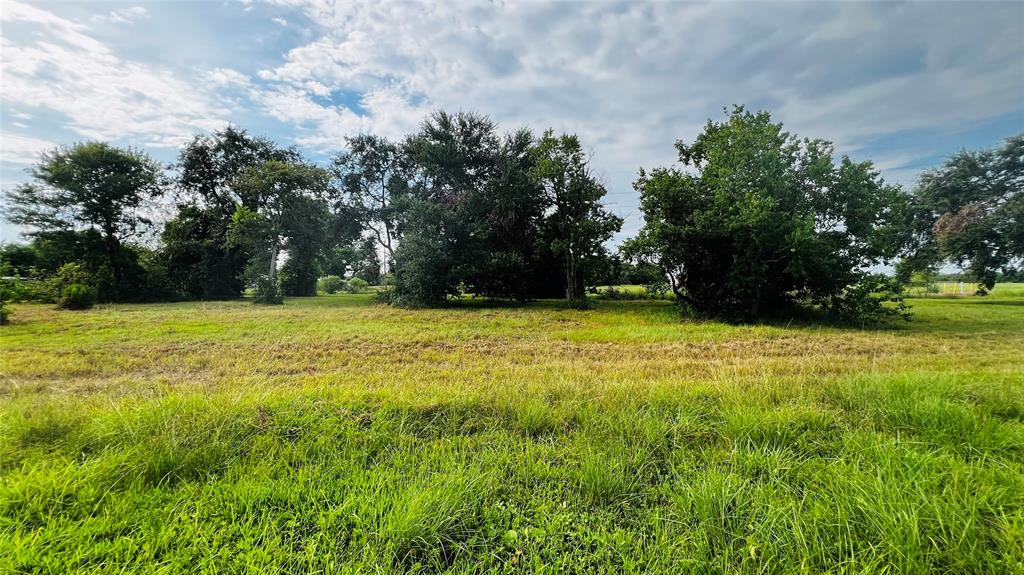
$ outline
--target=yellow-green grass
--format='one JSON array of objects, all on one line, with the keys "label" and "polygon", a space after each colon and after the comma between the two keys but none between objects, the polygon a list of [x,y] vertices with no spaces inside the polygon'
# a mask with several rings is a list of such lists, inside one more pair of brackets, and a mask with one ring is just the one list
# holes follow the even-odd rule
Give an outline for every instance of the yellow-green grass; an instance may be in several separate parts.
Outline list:
[{"label": "yellow-green grass", "polygon": [[102,306],[79,313],[21,304],[0,338],[0,572],[268,573],[515,572],[536,573],[1024,573],[1024,296],[997,292],[988,298],[914,298],[914,321],[883,330],[839,329],[816,325],[735,326],[681,319],[668,301],[600,301],[592,311],[570,310],[548,301],[514,309],[471,304],[445,310],[404,310],[374,305],[371,294],[292,299],[280,307],[258,307],[245,302]]}]

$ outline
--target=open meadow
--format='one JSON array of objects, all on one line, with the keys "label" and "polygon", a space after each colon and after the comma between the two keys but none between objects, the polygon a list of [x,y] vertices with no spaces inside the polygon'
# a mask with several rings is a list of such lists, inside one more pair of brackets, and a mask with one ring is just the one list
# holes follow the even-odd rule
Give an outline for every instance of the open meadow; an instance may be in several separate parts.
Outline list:
[{"label": "open meadow", "polygon": [[406,310],[377,305],[370,294],[288,299],[280,308],[235,302],[100,306],[75,313],[32,304],[17,305],[11,324],[0,329],[0,572],[263,573],[519,572],[530,573],[1024,573],[1024,288],[1001,285],[992,296],[913,298],[914,320],[885,329],[842,329],[816,325],[740,326],[685,320],[664,301],[600,301],[592,311],[569,310],[547,301],[523,307],[492,307],[472,302],[449,309]]}]

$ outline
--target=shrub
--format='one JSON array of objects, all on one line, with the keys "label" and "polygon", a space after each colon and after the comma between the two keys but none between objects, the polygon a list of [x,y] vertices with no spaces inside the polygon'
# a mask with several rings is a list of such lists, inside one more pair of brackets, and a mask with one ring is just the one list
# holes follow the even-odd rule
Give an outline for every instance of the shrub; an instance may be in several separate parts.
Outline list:
[{"label": "shrub", "polygon": [[0,285],[0,325],[8,324],[8,319],[12,311],[8,304],[10,300],[10,293],[6,290],[4,286]]},{"label": "shrub", "polygon": [[70,309],[85,309],[83,308],[65,308],[62,304],[66,288],[75,285],[87,287],[92,290],[93,302],[99,296],[95,286],[96,278],[81,263],[67,263],[60,266],[55,275],[39,283],[33,291],[31,299],[44,303],[57,303],[59,308]]},{"label": "shrub", "polygon": [[670,287],[669,282],[662,277],[657,281],[650,283],[644,285],[645,293],[653,299],[666,299],[669,297]]},{"label": "shrub", "polygon": [[368,282],[360,278],[352,278],[348,283],[347,291],[354,294],[364,292],[369,285]]},{"label": "shrub", "polygon": [[14,303],[30,301],[38,301],[38,294],[41,282],[33,279],[19,278],[8,277],[10,278],[0,278],[0,300],[10,303]]},{"label": "shrub", "polygon": [[78,283],[74,283],[63,287],[57,306],[60,309],[77,310],[88,309],[94,306],[96,299],[96,290],[90,286]]},{"label": "shrub", "polygon": [[831,320],[842,324],[859,325],[879,323],[888,318],[910,319],[910,311],[904,299],[904,286],[896,279],[880,274],[867,274],[858,282],[849,286],[839,294],[816,302]]},{"label": "shrub", "polygon": [[375,295],[375,299],[379,303],[391,305],[397,305],[401,304],[400,298],[396,295],[396,291],[393,285],[385,285],[382,289],[378,290]]},{"label": "shrub", "polygon": [[253,295],[253,301],[256,304],[275,305],[283,304],[283,293],[277,280],[265,275],[256,279]]},{"label": "shrub", "polygon": [[331,294],[346,290],[348,286],[347,282],[339,277],[334,275],[329,275],[319,279],[317,283],[317,290],[322,293]]}]

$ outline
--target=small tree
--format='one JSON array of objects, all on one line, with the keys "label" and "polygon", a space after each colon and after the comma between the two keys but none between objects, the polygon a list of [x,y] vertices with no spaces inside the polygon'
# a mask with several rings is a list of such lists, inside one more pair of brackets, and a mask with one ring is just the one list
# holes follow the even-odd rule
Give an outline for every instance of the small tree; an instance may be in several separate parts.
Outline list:
[{"label": "small tree", "polygon": [[[858,321],[901,312],[901,289],[868,271],[896,255],[900,226],[905,219],[907,198],[899,188],[885,185],[869,162],[858,163],[844,157],[836,166],[831,144],[821,140],[802,140],[784,131],[766,112],[750,113],[737,106],[722,123],[710,121],[692,144],[676,142],[679,158],[686,169],[657,169],[648,174],[642,170],[636,184],[646,222],[639,236],[626,248],[642,260],[657,262],[669,278],[677,298],[700,313],[735,321],[749,321],[761,316],[782,313],[795,304],[817,307],[845,320]],[[897,306],[883,306],[884,301],[897,301]]]}]

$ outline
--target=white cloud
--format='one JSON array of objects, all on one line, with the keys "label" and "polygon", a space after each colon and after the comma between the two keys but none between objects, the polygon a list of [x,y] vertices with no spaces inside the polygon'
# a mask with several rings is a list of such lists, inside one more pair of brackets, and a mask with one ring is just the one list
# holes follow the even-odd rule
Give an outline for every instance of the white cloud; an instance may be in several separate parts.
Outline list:
[{"label": "white cloud", "polygon": [[[676,138],[693,139],[708,117],[720,117],[722,107],[736,103],[766,109],[800,135],[834,140],[838,151],[862,160],[873,154],[886,175],[908,183],[921,160],[942,153],[921,133],[955,134],[1000,117],[1024,118],[1024,4],[890,3],[691,3],[481,2],[433,3],[270,0],[276,7],[243,0],[246,22],[263,13],[265,28],[253,32],[268,43],[295,41],[295,35],[280,33],[279,25],[310,34],[300,45],[280,46],[281,54],[254,63],[218,60],[207,68],[175,73],[119,54],[82,24],[27,4],[5,1],[2,19],[37,34],[0,37],[3,105],[44,119],[59,114],[76,135],[168,147],[177,145],[196,131],[220,127],[228,117],[263,115],[285,124],[277,139],[318,149],[339,149],[345,136],[368,131],[396,137],[411,132],[431,109],[483,111],[509,129],[524,125],[578,133],[593,152],[593,165],[609,186],[608,203],[628,217],[627,234],[640,224],[631,183],[638,167],[672,163]],[[161,20],[155,3],[151,22],[139,23],[144,13],[118,14],[142,27]],[[909,134],[918,139],[879,146],[879,141]]]},{"label": "white cloud", "polygon": [[224,68],[216,68],[207,72],[207,78],[213,83],[218,86],[225,87],[231,86],[240,87],[246,87],[250,85],[250,81],[249,77],[235,70]]},{"label": "white cloud", "polygon": [[174,147],[187,140],[191,134],[207,126],[223,124],[220,120],[228,112],[215,94],[168,71],[119,57],[111,48],[89,35],[87,27],[32,6],[16,2],[5,2],[2,21],[22,27],[33,26],[39,33],[29,41],[16,42],[5,37],[0,39],[3,56],[0,66],[3,85],[0,95],[5,106],[59,113],[67,118],[66,127],[81,137],[108,140],[125,139],[134,144],[155,147]]},{"label": "white cloud", "polygon": [[115,10],[103,15],[94,15],[91,19],[98,22],[109,22],[117,24],[131,24],[140,19],[148,18],[149,14],[146,8],[138,6]]},{"label": "white cloud", "polygon": [[[319,27],[319,37],[289,51],[280,65],[265,68],[258,75],[266,84],[258,101],[276,118],[304,125],[300,143],[335,143],[352,131],[408,132],[430,108],[471,109],[487,113],[509,128],[521,125],[577,132],[594,151],[594,162],[610,183],[611,201],[622,201],[623,211],[635,210],[635,197],[629,185],[637,168],[674,161],[674,140],[693,138],[709,116],[734,103],[766,108],[800,135],[833,139],[841,153],[863,151],[873,139],[920,129],[960,131],[985,120],[1024,111],[1024,29],[1024,7],[1005,5],[920,4],[916,5],[791,4],[575,3],[478,3],[428,4],[278,0],[276,4],[300,7]],[[328,98],[335,91],[362,93],[360,116]],[[922,149],[895,164],[883,157],[885,167],[897,170],[936,150]]]},{"label": "white cloud", "polygon": [[19,165],[27,165],[34,164],[39,158],[39,153],[55,148],[56,144],[50,141],[23,135],[7,132],[0,132],[0,163]]}]

